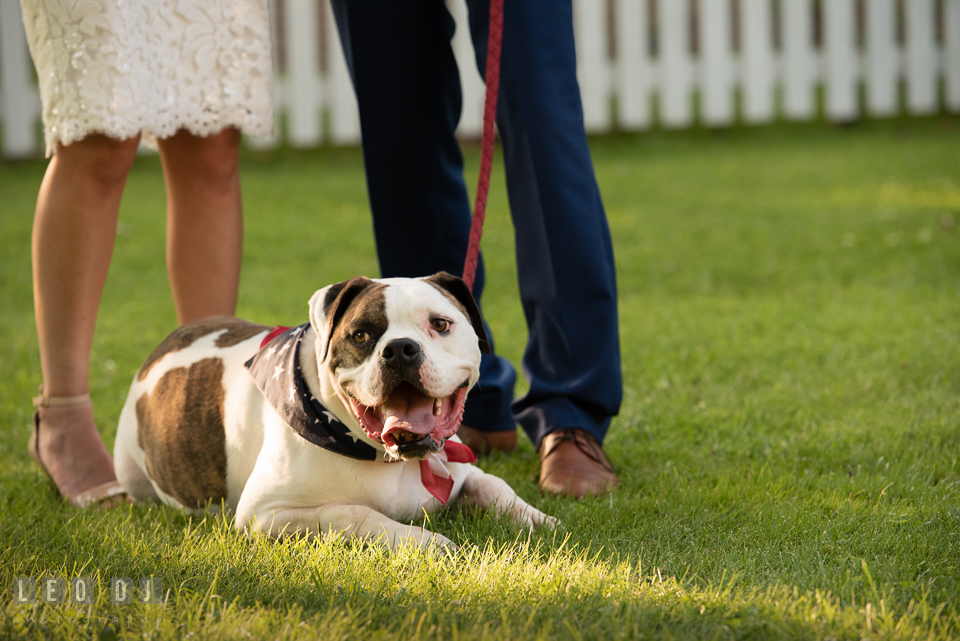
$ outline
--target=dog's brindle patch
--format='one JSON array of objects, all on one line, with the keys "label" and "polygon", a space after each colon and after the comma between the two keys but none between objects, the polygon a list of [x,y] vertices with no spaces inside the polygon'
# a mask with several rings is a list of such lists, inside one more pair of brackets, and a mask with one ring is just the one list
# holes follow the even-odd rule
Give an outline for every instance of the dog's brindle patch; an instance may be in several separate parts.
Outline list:
[{"label": "dog's brindle patch", "polygon": [[[340,368],[356,368],[369,359],[380,339],[387,330],[389,323],[386,315],[385,284],[372,283],[350,301],[346,310],[337,310],[338,322],[332,329],[330,343],[333,347],[329,363],[330,371],[336,371]],[[365,332],[370,336],[364,343],[357,343],[353,337],[356,332]]]},{"label": "dog's brindle patch", "polygon": [[188,366],[171,369],[162,376],[151,393],[143,394],[136,403],[138,444],[144,453],[147,473],[160,489],[188,508],[201,507],[210,499],[215,504],[227,497],[224,416],[225,392],[223,382],[224,365],[222,359],[210,357]]},{"label": "dog's brindle patch", "polygon": [[167,354],[185,349],[202,337],[220,330],[226,330],[214,341],[214,345],[219,348],[229,348],[264,331],[270,331],[268,327],[230,316],[214,316],[185,324],[167,337],[146,360],[138,372],[136,380],[141,381],[147,377],[152,366]]}]

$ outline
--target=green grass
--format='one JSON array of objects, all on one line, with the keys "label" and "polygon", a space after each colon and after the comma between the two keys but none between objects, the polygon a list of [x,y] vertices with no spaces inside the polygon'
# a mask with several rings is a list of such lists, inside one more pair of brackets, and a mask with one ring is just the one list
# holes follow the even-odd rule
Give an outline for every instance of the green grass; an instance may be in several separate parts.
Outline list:
[{"label": "green grass", "polygon": [[[33,394],[40,379],[31,307],[29,240],[34,198],[45,165],[37,162],[0,165],[0,422],[0,505],[0,586],[9,587],[16,576],[98,576],[104,589],[92,607],[15,606],[9,589],[0,599],[0,638],[373,638],[377,639],[690,638],[950,639],[960,637],[960,230],[960,119],[932,119],[833,127],[814,125],[607,137],[591,143],[616,245],[626,398],[606,443],[622,483],[613,496],[579,502],[541,497],[536,488],[537,457],[525,439],[518,452],[480,461],[540,508],[561,518],[563,529],[527,535],[482,514],[434,514],[427,525],[461,544],[453,558],[383,550],[332,538],[311,542],[246,539],[221,518],[191,518],[169,508],[138,506],[101,513],[65,508],[26,454]],[[239,314],[266,324],[303,322],[310,293],[324,284],[376,270],[360,155],[355,149],[245,154],[243,168],[247,229]],[[97,421],[110,444],[132,372],[175,323],[163,265],[163,188],[157,159],[144,156],[131,174],[91,363]],[[517,364],[526,338],[516,290],[512,237],[499,168],[484,243],[489,274],[484,306],[502,352]],[[113,577],[160,576],[168,593],[164,606],[112,606],[104,590]],[[477,153],[470,149],[467,174],[474,181]]]}]

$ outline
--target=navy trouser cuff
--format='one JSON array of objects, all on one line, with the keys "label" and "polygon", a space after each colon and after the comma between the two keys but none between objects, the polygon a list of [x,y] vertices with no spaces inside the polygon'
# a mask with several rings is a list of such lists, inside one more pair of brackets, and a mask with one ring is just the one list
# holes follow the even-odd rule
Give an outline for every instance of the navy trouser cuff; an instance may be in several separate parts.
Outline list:
[{"label": "navy trouser cuff", "polygon": [[523,407],[526,399],[519,399],[514,406],[517,411],[516,418],[536,448],[538,448],[543,438],[553,430],[570,428],[581,429],[590,433],[601,446],[611,421],[611,417],[597,415],[578,405],[568,397],[555,397],[537,400],[535,404],[519,411],[519,407]]}]

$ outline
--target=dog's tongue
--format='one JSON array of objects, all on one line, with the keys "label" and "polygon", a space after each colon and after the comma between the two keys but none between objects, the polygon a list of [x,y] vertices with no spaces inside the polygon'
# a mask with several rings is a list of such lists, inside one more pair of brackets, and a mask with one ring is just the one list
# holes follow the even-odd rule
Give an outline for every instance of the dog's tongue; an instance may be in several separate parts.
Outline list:
[{"label": "dog's tongue", "polygon": [[382,410],[384,418],[384,433],[394,429],[402,429],[417,434],[425,435],[431,433],[436,425],[436,417],[434,413],[434,399],[420,392],[407,383],[401,383],[382,404]]}]

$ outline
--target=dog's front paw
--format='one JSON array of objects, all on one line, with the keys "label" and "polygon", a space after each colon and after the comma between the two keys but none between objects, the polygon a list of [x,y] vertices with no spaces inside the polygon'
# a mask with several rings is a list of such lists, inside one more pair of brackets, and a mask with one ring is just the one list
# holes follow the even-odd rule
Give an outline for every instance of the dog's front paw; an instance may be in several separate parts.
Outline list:
[{"label": "dog's front paw", "polygon": [[424,549],[432,554],[447,555],[452,555],[459,551],[459,546],[447,537],[438,534],[434,534],[429,545]]},{"label": "dog's front paw", "polygon": [[546,514],[529,505],[518,506],[515,509],[514,517],[518,524],[531,530],[537,529],[543,527],[553,528],[559,526],[559,521],[554,517]]},{"label": "dog's front paw", "polygon": [[441,534],[435,533],[425,529],[417,527],[410,527],[407,532],[400,536],[394,537],[391,548],[396,549],[406,547],[419,549],[428,552],[455,552],[460,548],[451,540]]},{"label": "dog's front paw", "polygon": [[540,516],[540,520],[534,523],[534,528],[547,527],[552,529],[559,527],[561,524],[559,520],[555,517],[551,516],[538,512]]},{"label": "dog's front paw", "polygon": [[434,553],[454,553],[460,549],[452,540],[442,535],[424,530],[425,537],[420,544],[421,549]]}]

